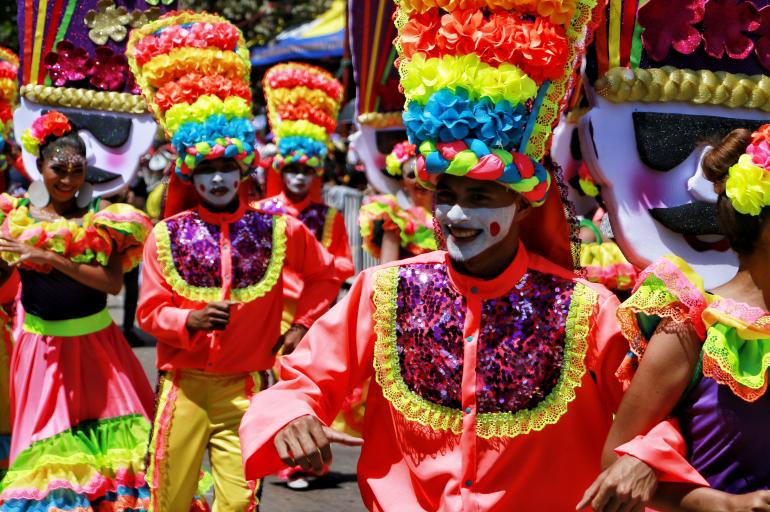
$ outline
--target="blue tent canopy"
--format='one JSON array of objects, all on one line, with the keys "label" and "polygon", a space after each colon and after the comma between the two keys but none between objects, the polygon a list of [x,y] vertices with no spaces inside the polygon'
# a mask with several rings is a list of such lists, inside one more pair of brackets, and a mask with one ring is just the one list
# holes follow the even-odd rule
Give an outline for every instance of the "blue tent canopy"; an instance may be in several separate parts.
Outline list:
[{"label": "blue tent canopy", "polygon": [[279,34],[274,41],[263,47],[255,47],[251,49],[251,66],[265,66],[279,62],[299,59],[308,60],[343,56],[345,31],[346,7],[344,0],[335,0],[330,9],[315,20]]}]

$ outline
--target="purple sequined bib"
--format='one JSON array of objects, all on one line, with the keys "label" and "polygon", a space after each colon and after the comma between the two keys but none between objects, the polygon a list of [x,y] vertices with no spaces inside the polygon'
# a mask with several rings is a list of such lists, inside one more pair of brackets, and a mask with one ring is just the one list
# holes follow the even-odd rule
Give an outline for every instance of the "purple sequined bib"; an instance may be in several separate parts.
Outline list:
[{"label": "purple sequined bib", "polygon": [[[322,241],[326,219],[329,209],[327,205],[319,203],[310,203],[304,210],[300,212],[298,218],[315,237],[318,241]],[[263,201],[260,205],[260,209],[275,214],[288,214],[287,209],[283,202],[276,197]]]},{"label": "purple sequined bib", "polygon": [[[171,253],[176,270],[187,284],[198,287],[215,288],[222,286],[221,267],[221,257],[219,245],[221,231],[219,226],[203,221],[196,211],[189,212],[166,221],[169,237]],[[265,275],[271,258],[273,234],[273,215],[248,210],[239,220],[229,225],[229,238],[231,246],[232,264],[232,289],[246,288],[260,282]]]},{"label": "purple sequined bib", "polygon": [[[477,400],[479,413],[512,412],[535,407],[553,390],[559,380],[564,361],[565,327],[575,282],[553,275],[529,270],[513,288],[503,296],[483,302],[477,357]],[[414,264],[400,267],[397,291],[397,317],[396,324],[397,348],[402,378],[411,391],[432,403],[456,409],[460,408],[463,367],[463,328],[466,312],[465,299],[450,284],[444,264]]]}]

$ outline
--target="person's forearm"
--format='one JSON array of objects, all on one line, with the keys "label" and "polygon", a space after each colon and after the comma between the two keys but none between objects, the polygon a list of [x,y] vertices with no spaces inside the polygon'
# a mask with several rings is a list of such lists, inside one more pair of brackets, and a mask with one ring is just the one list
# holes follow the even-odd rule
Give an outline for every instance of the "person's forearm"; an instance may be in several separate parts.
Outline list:
[{"label": "person's forearm", "polygon": [[663,512],[730,512],[728,499],[730,495],[726,493],[707,487],[697,487],[687,484],[661,483],[651,504],[654,509]]},{"label": "person's forearm", "polygon": [[48,260],[52,267],[73,279],[84,285],[109,294],[115,295],[119,293],[123,285],[122,274],[119,258],[113,257],[110,261],[108,266],[82,264],[76,263],[56,253],[49,252]]}]

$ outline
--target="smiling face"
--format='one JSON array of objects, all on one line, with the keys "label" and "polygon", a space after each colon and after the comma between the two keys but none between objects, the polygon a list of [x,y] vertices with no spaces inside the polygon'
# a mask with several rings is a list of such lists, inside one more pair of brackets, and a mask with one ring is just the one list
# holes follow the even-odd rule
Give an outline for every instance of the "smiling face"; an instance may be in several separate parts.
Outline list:
[{"label": "smiling face", "polygon": [[51,156],[45,156],[38,161],[38,166],[45,186],[52,200],[57,203],[65,203],[73,199],[85,181],[86,169],[86,159],[75,148],[68,146],[58,146],[51,150]]},{"label": "smiling face", "polygon": [[216,210],[226,207],[232,203],[237,197],[240,181],[240,169],[235,161],[230,159],[217,159],[213,160],[204,160],[195,168],[192,180],[196,191],[202,203]]},{"label": "smiling face", "polygon": [[[149,113],[140,115],[116,113],[84,109],[72,109],[57,107],[55,109],[66,115],[86,145],[86,154],[88,171],[87,176],[88,180],[94,187],[94,194],[102,196],[109,195],[119,190],[132,181],[138,168],[140,157],[150,149],[157,127]],[[22,98],[21,103],[14,113],[14,131],[16,140],[21,140],[22,133],[43,113],[50,111],[53,107],[38,104]],[[35,156],[23,151],[23,159],[26,170],[32,180],[40,179]]]},{"label": "smiling face", "polygon": [[637,266],[645,267],[663,256],[672,253],[686,260],[704,279],[707,288],[712,288],[729,280],[737,270],[737,257],[720,231],[716,216],[716,195],[711,184],[703,177],[700,165],[703,156],[709,149],[708,140],[720,138],[736,127],[752,129],[766,119],[766,114],[755,110],[697,106],[684,103],[612,103],[594,94],[592,98],[593,108],[580,122],[580,137],[583,157],[594,179],[601,188],[617,242],[626,257]]},{"label": "smiling face", "polygon": [[512,229],[519,206],[518,198],[512,191],[494,182],[476,180],[448,175],[442,175],[437,184],[435,196],[435,215],[446,241],[447,250],[452,260],[468,265],[483,266],[486,260],[504,260],[514,252],[518,244],[518,230]]},{"label": "smiling face", "polygon": [[317,175],[315,169],[306,165],[292,164],[283,169],[281,174],[285,189],[292,195],[300,199],[304,199],[309,193],[314,180]]}]

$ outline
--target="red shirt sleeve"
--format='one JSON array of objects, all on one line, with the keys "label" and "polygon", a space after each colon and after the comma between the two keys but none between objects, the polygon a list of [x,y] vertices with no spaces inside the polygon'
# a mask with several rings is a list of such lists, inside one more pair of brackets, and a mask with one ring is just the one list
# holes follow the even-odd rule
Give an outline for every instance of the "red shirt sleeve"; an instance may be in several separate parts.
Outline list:
[{"label": "red shirt sleeve", "polygon": [[351,250],[343,215],[338,210],[335,216],[332,237],[332,241],[328,249],[334,258],[334,265],[337,273],[338,279],[342,282],[353,276],[355,271],[352,256]]},{"label": "red shirt sleeve", "polygon": [[373,354],[374,336],[372,322],[374,307],[371,299],[370,272],[360,274],[345,298],[316,322],[294,352],[280,360],[280,381],[272,387],[254,396],[241,424],[240,435],[247,479],[256,479],[274,472],[283,466],[273,444],[273,438],[286,424],[304,415],[313,415],[328,426],[340,410],[344,400],[354,388],[362,384],[373,372]]},{"label": "red shirt sleeve", "polygon": [[163,277],[158,259],[156,238],[154,230],[149,236],[144,247],[142,274],[142,283],[136,316],[139,327],[153,336],[160,342],[168,344],[181,349],[189,349],[191,341],[186,325],[187,318],[191,310],[177,307],[174,301],[174,292]]}]

